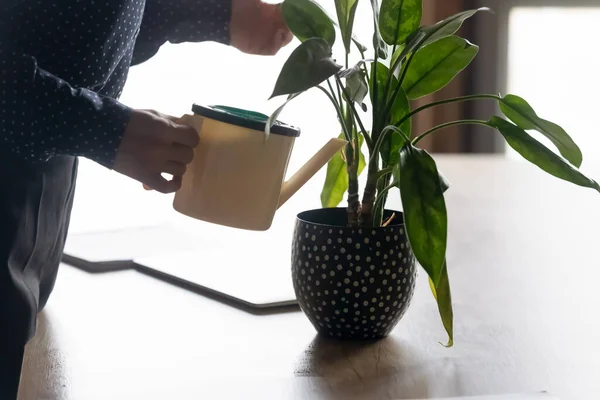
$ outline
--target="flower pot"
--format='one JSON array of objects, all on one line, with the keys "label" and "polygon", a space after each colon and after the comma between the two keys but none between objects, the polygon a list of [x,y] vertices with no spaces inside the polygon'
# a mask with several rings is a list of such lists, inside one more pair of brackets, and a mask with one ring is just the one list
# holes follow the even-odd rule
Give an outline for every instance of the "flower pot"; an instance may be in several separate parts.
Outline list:
[{"label": "flower pot", "polygon": [[[299,305],[319,334],[341,339],[370,340],[387,337],[409,307],[414,291],[417,270],[415,260],[404,229],[402,213],[398,212],[390,225],[376,228],[351,228],[346,226],[347,217],[346,208],[330,208],[307,211],[298,214],[295,226],[292,250],[292,271],[293,285]],[[385,218],[389,217],[393,211],[386,211]]]}]

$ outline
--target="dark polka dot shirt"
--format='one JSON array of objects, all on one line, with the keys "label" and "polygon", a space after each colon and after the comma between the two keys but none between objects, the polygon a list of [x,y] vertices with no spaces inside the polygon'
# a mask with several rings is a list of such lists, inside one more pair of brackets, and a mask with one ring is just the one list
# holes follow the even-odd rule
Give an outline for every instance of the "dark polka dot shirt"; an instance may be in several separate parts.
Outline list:
[{"label": "dark polka dot shirt", "polygon": [[[31,163],[44,162],[56,155],[83,156],[110,168],[131,113],[131,109],[117,100],[121,94],[130,66],[143,62],[153,56],[164,43],[211,41],[229,44],[230,0],[0,0],[0,147]],[[149,91],[153,82],[148,82]]]}]

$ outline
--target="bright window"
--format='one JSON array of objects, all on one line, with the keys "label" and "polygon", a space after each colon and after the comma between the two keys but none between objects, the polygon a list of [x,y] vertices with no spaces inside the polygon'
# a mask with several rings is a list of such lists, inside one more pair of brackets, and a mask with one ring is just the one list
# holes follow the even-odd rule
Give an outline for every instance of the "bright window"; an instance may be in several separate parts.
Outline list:
[{"label": "bright window", "polygon": [[[600,135],[597,131],[598,97],[600,90],[600,54],[597,50],[598,32],[598,22],[600,18],[600,7],[516,7],[511,10],[509,20],[507,91],[522,96],[528,100],[540,115],[561,125],[582,149],[585,161],[600,157]],[[510,148],[507,153],[509,157],[520,157]]]}]

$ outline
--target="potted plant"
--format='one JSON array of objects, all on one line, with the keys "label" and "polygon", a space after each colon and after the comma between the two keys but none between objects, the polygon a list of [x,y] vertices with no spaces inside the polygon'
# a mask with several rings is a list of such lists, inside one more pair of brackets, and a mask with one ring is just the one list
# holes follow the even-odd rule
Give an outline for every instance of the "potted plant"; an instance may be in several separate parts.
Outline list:
[{"label": "potted plant", "polygon": [[[325,184],[321,196],[323,209],[307,211],[298,215],[292,253],[292,267],[294,287],[301,307],[319,333],[340,339],[377,339],[389,334],[409,306],[413,291],[416,273],[415,260],[426,271],[448,339],[447,347],[453,345],[453,312],[446,259],[447,221],[444,193],[449,187],[430,154],[417,146],[423,138],[450,126],[468,124],[482,125],[498,131],[513,149],[527,160],[557,178],[600,191],[600,186],[579,171],[582,161],[582,152],[563,128],[541,118],[525,100],[515,95],[479,94],[433,102],[411,110],[411,101],[440,90],[453,80],[476,56],[479,47],[456,34],[465,21],[479,12],[491,11],[486,8],[470,10],[453,15],[433,25],[421,26],[422,0],[371,0],[374,32],[371,51],[361,44],[352,31],[358,0],[335,0],[336,22],[313,0],[283,0],[282,9],[288,27],[301,42],[286,61],[276,82],[272,97],[287,95],[287,100],[272,114],[266,127],[266,134],[286,104],[307,90],[314,88],[324,93],[330,101],[340,123],[342,135],[348,143],[344,150],[329,162]],[[487,120],[468,120],[450,121],[424,132],[414,132],[411,128],[412,118],[423,110],[448,103],[483,100],[496,101],[504,116],[492,116]],[[402,212],[385,208],[388,192],[394,188],[400,189]],[[559,152],[552,151],[529,134],[531,130],[538,131],[550,140]],[[331,55],[338,34],[343,50],[341,66]],[[360,197],[358,177],[365,169],[367,177]],[[347,192],[347,208],[336,207]],[[366,161],[362,151],[365,147],[369,156]]]}]

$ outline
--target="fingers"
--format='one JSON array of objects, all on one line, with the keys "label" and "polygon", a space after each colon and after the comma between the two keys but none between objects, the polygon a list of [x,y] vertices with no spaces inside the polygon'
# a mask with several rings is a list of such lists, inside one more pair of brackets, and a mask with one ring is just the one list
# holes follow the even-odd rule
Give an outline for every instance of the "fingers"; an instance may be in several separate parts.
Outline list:
[{"label": "fingers", "polygon": [[168,161],[163,167],[161,172],[169,174],[175,177],[181,177],[185,174],[186,170],[186,164],[176,162],[172,161]]},{"label": "fingers", "polygon": [[[194,148],[199,144],[199,134],[193,127],[183,124],[176,123],[173,118],[154,112],[134,109],[115,158],[114,170],[141,182],[146,190],[155,190],[162,193],[171,193],[180,189],[187,164],[191,163],[194,157]],[[169,175],[173,177],[170,181],[161,175]]]},{"label": "fingers", "polygon": [[[192,127],[181,125],[176,125],[166,135],[174,142],[165,148],[165,153],[162,164],[155,164],[155,168],[156,173],[143,181],[145,190],[155,190],[165,194],[175,192],[180,189],[182,182],[182,177],[185,173],[187,168],[187,164],[191,163],[194,157],[194,148],[199,142],[197,131]],[[173,176],[173,180],[167,180],[161,174],[165,173]]]},{"label": "fingers", "polygon": [[170,161],[182,164],[189,164],[193,160],[194,156],[194,150],[191,148],[181,144],[173,143],[167,150],[167,161]]},{"label": "fingers", "polygon": [[169,129],[167,134],[169,138],[174,144],[178,144],[192,148],[194,148],[198,145],[199,141],[199,135],[195,128],[185,125],[181,125],[173,122],[173,127]]},{"label": "fingers", "polygon": [[182,180],[181,176],[174,176],[172,180],[168,180],[163,177],[159,174],[152,176],[148,178],[144,184],[144,188],[148,187],[161,193],[166,194],[175,192],[180,189]]},{"label": "fingers", "polygon": [[281,5],[279,4],[274,7],[276,15],[273,19],[276,23],[273,30],[272,38],[272,42],[271,46],[269,50],[272,56],[273,55],[277,54],[280,49],[288,45],[292,41],[294,36],[287,26],[287,25],[283,16]]},{"label": "fingers", "polygon": [[[160,173],[154,175],[147,179],[144,179],[143,184],[143,188],[148,191],[155,190],[161,191],[163,193],[169,193],[174,192],[180,189],[182,182],[183,175],[186,173],[187,165],[171,161],[168,161],[161,169]],[[172,180],[167,180],[162,176],[162,172],[173,176]]]},{"label": "fingers", "polygon": [[280,28],[277,32],[273,37],[272,43],[266,51],[266,55],[275,55],[284,47],[291,42],[293,38],[293,34],[286,28]]}]

